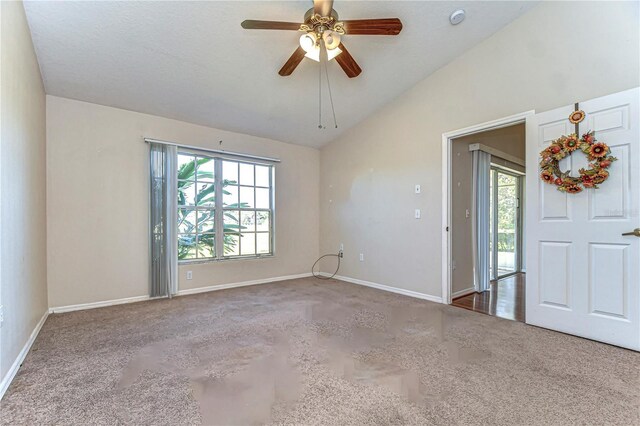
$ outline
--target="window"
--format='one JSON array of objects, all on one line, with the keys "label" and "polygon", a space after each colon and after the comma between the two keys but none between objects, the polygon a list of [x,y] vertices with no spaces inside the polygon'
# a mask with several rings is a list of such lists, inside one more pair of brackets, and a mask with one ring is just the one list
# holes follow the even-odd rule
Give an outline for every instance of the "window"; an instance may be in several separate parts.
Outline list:
[{"label": "window", "polygon": [[[181,151],[178,155],[178,259],[183,261],[201,259],[205,260],[263,256],[273,254],[273,166],[197,155]],[[221,198],[215,195],[222,194]]]}]

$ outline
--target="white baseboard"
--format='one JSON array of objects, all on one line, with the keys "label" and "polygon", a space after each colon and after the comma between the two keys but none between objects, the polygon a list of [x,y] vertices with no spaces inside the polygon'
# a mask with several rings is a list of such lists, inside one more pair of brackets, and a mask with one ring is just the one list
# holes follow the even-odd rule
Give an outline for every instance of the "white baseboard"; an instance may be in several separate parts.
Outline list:
[{"label": "white baseboard", "polygon": [[0,400],[1,400],[18,371],[21,365],[28,353],[35,340],[50,313],[46,310],[42,317],[36,325],[29,338],[20,352],[9,370],[0,383]]},{"label": "white baseboard", "polygon": [[[248,286],[286,280],[302,278],[311,276],[311,273],[305,273],[303,274],[291,275],[233,283],[216,285],[191,289],[179,290],[176,296],[181,296],[201,293],[232,288]],[[83,310],[105,307],[109,306],[146,301],[152,299],[148,296],[138,296],[126,298],[81,304],[56,307],[49,308],[49,313],[62,313]]]},{"label": "white baseboard", "polygon": [[83,310],[92,309],[116,305],[146,301],[151,298],[147,295],[143,296],[139,296],[119,299],[88,303],[55,307],[49,308],[49,313],[62,313]]},{"label": "white baseboard", "polygon": [[453,293],[451,298],[453,299],[467,295],[475,292],[475,288],[473,287],[470,288],[461,290],[460,290]]},{"label": "white baseboard", "polygon": [[222,284],[191,289],[179,290],[177,295],[181,296],[201,293],[232,288],[256,285],[280,281],[310,277],[312,273],[305,273],[301,274],[277,277],[262,279],[240,282],[226,284]]},{"label": "white baseboard", "polygon": [[[365,286],[394,293],[416,298],[430,301],[438,303],[443,303],[441,297],[435,296],[413,291],[389,286],[353,278],[342,276],[336,275],[334,278],[338,280]],[[321,273],[321,275],[326,276],[330,276],[330,274]]]}]

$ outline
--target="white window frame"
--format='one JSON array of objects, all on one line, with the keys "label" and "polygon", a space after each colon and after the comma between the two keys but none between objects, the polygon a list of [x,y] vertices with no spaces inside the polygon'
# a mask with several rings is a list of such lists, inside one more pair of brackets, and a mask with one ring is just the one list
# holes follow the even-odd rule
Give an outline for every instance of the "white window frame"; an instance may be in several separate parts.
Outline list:
[{"label": "white window frame", "polygon": [[[225,156],[204,154],[200,152],[179,148],[177,155],[188,155],[197,158],[211,158],[214,162],[215,203],[213,207],[214,211],[215,241],[215,257],[186,259],[179,260],[179,264],[203,263],[230,260],[267,258],[275,256],[275,165],[265,162],[244,160]],[[263,232],[251,231],[257,237],[257,233],[269,233],[270,253],[241,255],[241,238],[239,238],[238,255],[224,255],[224,211],[242,211],[257,212],[262,211],[269,212],[269,231]],[[222,168],[223,161],[238,163],[238,169],[241,164],[269,167],[269,187],[256,186],[254,169],[254,185],[242,185],[238,181],[238,198],[240,187],[252,187],[254,191],[254,208],[224,208],[223,183],[224,178]],[[269,189],[269,208],[255,208],[256,189]],[[178,206],[178,208],[192,208],[196,211],[199,206]],[[256,246],[254,251],[257,252],[257,238],[253,241]],[[197,170],[194,178],[197,189]],[[199,234],[196,227],[196,242]],[[242,217],[238,217],[239,223]],[[211,208],[202,207],[206,210]]]}]

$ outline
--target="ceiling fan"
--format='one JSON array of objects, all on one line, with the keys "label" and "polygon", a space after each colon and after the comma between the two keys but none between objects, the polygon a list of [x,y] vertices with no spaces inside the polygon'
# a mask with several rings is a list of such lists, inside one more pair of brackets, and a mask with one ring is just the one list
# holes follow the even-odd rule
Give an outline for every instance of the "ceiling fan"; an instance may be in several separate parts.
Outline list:
[{"label": "ceiling fan", "polygon": [[305,12],[303,24],[289,22],[248,20],[243,21],[241,25],[246,29],[286,30],[299,31],[304,33],[300,38],[300,45],[279,71],[280,76],[290,76],[305,56],[320,62],[320,55],[326,53],[327,60],[335,59],[349,78],[358,77],[362,70],[340,40],[342,35],[398,35],[402,29],[402,22],[397,18],[350,20],[340,21],[337,13],[333,8],[333,0],[313,0],[314,7]]}]

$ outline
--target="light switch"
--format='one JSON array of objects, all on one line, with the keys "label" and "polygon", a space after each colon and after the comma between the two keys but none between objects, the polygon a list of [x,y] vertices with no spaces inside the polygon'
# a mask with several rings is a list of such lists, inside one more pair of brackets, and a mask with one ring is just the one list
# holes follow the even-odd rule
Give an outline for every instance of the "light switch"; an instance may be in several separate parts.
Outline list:
[{"label": "light switch", "polygon": [[421,186],[418,184],[416,184],[415,187],[415,192],[416,194],[420,194],[421,192]]},{"label": "light switch", "polygon": [[416,209],[415,212],[415,217],[416,219],[420,219],[421,217],[421,211],[420,209]]}]

